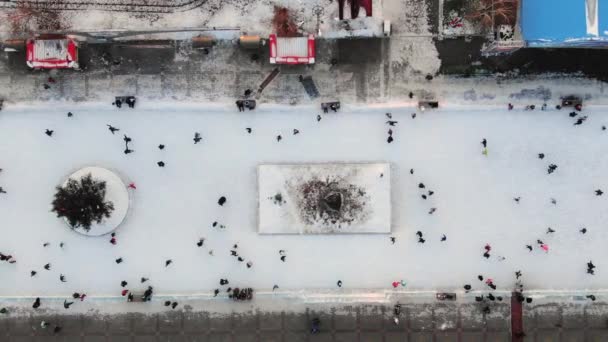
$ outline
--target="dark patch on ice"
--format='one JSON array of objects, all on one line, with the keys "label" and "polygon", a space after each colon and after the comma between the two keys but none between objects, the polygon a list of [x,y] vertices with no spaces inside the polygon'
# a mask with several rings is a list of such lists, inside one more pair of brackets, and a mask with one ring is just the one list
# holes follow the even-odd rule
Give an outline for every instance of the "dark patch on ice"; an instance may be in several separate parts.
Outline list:
[{"label": "dark patch on ice", "polygon": [[524,88],[518,93],[513,93],[509,95],[510,98],[521,99],[537,99],[546,101],[552,98],[551,90],[542,86],[540,86],[535,89],[528,89]]},{"label": "dark patch on ice", "polygon": [[486,99],[491,100],[495,98],[497,96],[492,94],[487,94],[485,93],[481,95],[481,99]]},{"label": "dark patch on ice", "polygon": [[287,202],[283,200],[283,197],[281,193],[278,193],[268,199],[272,200],[275,205],[279,205],[280,206],[285,203]]},{"label": "dark patch on ice", "polygon": [[295,189],[298,195],[297,200],[297,205],[302,220],[308,224],[313,225],[321,225],[341,228],[354,222],[363,220],[368,216],[367,204],[369,197],[364,188],[351,183],[342,178],[328,178],[324,179],[314,178],[296,185]]}]

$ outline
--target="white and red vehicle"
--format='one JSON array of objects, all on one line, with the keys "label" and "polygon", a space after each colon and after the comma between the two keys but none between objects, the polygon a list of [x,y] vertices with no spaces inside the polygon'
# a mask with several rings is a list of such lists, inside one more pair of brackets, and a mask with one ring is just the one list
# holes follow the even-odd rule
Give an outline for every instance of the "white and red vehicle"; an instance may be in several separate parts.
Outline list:
[{"label": "white and red vehicle", "polygon": [[306,37],[277,37],[275,33],[269,36],[270,55],[270,64],[315,64],[315,41],[314,37],[311,33]]},{"label": "white and red vehicle", "polygon": [[26,42],[26,62],[29,67],[33,69],[79,69],[78,56],[78,44],[72,39],[63,37],[50,39],[42,38],[28,39]]}]

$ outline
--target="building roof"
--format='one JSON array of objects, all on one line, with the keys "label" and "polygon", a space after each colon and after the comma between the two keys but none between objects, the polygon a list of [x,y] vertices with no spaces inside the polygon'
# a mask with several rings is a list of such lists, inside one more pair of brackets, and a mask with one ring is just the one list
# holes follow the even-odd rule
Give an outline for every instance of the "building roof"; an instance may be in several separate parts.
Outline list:
[{"label": "building roof", "polygon": [[523,37],[529,47],[585,47],[608,46],[608,0],[521,0],[521,28]]}]

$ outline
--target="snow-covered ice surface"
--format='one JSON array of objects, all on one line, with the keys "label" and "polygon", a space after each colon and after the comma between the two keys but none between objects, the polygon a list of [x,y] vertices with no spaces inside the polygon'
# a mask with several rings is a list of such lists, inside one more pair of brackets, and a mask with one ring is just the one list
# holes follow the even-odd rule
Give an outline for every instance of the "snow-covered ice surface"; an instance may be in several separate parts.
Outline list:
[{"label": "snow-covered ice surface", "polygon": [[[259,165],[258,170],[258,178],[259,232],[265,234],[323,234],[358,233],[391,233],[391,197],[390,164],[368,163],[366,164],[307,164],[285,165]],[[327,200],[333,198],[334,206],[328,205]]]},{"label": "snow-covered ice surface", "polygon": [[[88,166],[80,169],[69,175],[69,179],[73,179],[78,181],[90,173],[95,180],[104,181],[106,184],[106,191],[104,201],[112,202],[114,210],[109,218],[104,218],[101,223],[93,222],[90,229],[86,230],[81,227],[73,229],[81,234],[93,236],[100,236],[109,233],[115,229],[122,223],[126,216],[129,208],[129,195],[126,185],[117,174],[104,168],[92,166]],[[68,179],[60,185],[63,186],[67,185]]]},{"label": "snow-covered ice surface", "polygon": [[[58,104],[51,106],[8,106],[0,113],[0,184],[8,193],[0,196],[0,251],[15,256],[17,264],[0,263],[1,296],[35,296],[68,295],[75,291],[96,295],[119,295],[121,279],[130,282],[132,291],[144,288],[138,278],[147,276],[157,293],[205,294],[217,287],[220,278],[228,278],[231,286],[249,286],[262,291],[278,284],[282,290],[332,288],[341,279],[344,288],[389,289],[392,281],[406,280],[408,289],[456,289],[467,283],[480,290],[477,274],[493,278],[499,289],[512,289],[515,270],[522,270],[527,289],[598,289],[607,286],[605,216],[608,196],[595,196],[595,189],[608,189],[606,150],[608,135],[600,126],[608,123],[602,107],[584,109],[589,118],[582,126],[575,126],[567,111],[508,111],[494,108],[470,107],[424,112],[411,119],[412,108],[392,108],[395,142],[386,144],[387,127],[384,108],[347,108],[316,121],[318,110],[307,107],[261,106],[253,112],[238,113],[234,107],[148,103],[134,110],[118,110],[106,104]],[[386,235],[257,235],[256,166],[267,163],[367,162],[381,160],[391,163],[394,245]],[[55,188],[71,170],[87,165],[98,165],[124,174],[137,184],[128,218],[117,232],[118,245],[112,246],[106,237],[92,238],[73,233],[48,210]],[[134,154],[124,156],[122,136],[110,134],[105,124],[114,124],[133,139]],[[597,267],[595,276],[586,274],[586,262],[592,260]],[[481,155],[481,138],[488,139],[489,156]],[[235,242],[244,263],[229,254]],[[192,140],[195,130],[201,133],[204,141],[195,145]],[[537,247],[537,238],[550,246],[547,254]],[[490,259],[482,258],[486,242],[492,246]],[[423,232],[426,244],[418,244],[417,231]],[[546,173],[551,162],[559,166],[553,174]],[[220,207],[217,203],[219,196],[227,196],[227,203]],[[436,192],[425,201],[420,195],[430,190]],[[214,220],[226,226],[225,230],[211,227]],[[45,127],[56,131],[52,138],[44,134]],[[68,283],[59,282],[59,273],[66,275]],[[280,249],[286,252],[286,262],[280,261]],[[47,272],[41,267],[50,261],[52,268]],[[161,159],[167,164],[163,169],[155,165]],[[535,247],[531,253],[525,247],[526,243]],[[195,245],[204,236],[204,247]],[[548,226],[557,232],[546,235]],[[67,111],[73,111],[74,117],[66,118]],[[165,268],[167,258],[174,262]],[[301,134],[290,134],[295,127]],[[276,134],[285,138],[277,143]],[[39,272],[30,278],[31,269]],[[444,233],[448,241],[439,241]]]}]

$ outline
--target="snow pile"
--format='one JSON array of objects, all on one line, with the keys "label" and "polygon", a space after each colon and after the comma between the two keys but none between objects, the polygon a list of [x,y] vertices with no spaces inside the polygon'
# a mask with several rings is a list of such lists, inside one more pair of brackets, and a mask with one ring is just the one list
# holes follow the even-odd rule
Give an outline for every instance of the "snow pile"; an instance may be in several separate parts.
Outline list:
[{"label": "snow pile", "polygon": [[333,164],[311,165],[262,165],[258,166],[259,212],[259,232],[266,234],[276,233],[289,234],[333,233],[390,233],[391,216],[390,211],[390,166],[386,164]]}]

